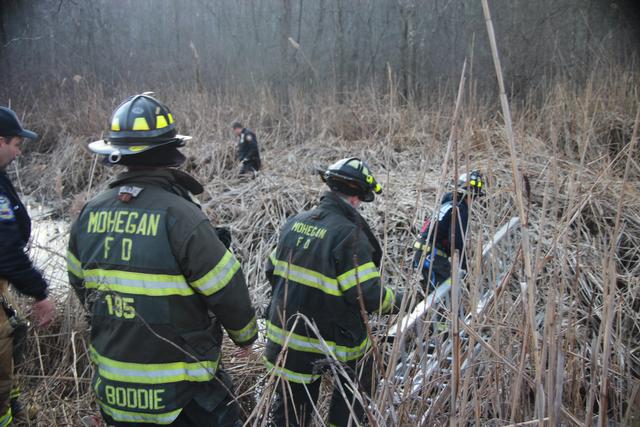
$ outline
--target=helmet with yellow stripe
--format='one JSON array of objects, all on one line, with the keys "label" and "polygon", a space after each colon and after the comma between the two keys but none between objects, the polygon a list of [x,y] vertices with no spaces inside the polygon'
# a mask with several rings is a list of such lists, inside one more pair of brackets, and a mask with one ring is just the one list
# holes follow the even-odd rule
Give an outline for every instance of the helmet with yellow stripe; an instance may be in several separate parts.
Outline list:
[{"label": "helmet with yellow stripe", "polygon": [[177,134],[175,121],[170,109],[147,93],[143,93],[128,98],[115,109],[109,121],[109,130],[105,139],[89,143],[90,150],[99,154],[106,155],[111,163],[118,163],[123,156],[130,156],[137,155],[152,149],[169,146],[176,147],[183,146],[191,137]]},{"label": "helmet with yellow stripe", "polygon": [[325,170],[319,170],[322,179],[333,191],[352,196],[356,196],[361,200],[365,202],[372,202],[377,194],[382,194],[382,187],[374,178],[367,164],[358,158],[344,158],[331,165]]},{"label": "helmet with yellow stripe", "polygon": [[458,179],[457,186],[458,191],[465,194],[468,193],[478,196],[484,196],[485,192],[486,184],[481,173],[477,170],[473,170],[470,172],[461,174]]}]

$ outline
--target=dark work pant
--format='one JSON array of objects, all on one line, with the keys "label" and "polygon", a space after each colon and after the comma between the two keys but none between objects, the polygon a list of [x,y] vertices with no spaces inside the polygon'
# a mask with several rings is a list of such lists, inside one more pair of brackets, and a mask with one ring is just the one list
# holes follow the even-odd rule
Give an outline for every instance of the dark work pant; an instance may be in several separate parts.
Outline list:
[{"label": "dark work pant", "polygon": [[435,277],[435,288],[441,284],[451,277],[451,264],[448,258],[439,255],[435,255],[433,263],[432,271]]},{"label": "dark work pant", "polygon": [[254,164],[250,162],[245,162],[247,163],[242,163],[240,169],[239,174],[242,175],[250,175],[254,177],[258,169],[257,165]]},{"label": "dark work pant", "polygon": [[[312,383],[304,385],[280,380],[277,385],[276,398],[272,412],[272,425],[279,427],[292,426],[310,426],[314,415],[314,405],[318,398],[321,380],[319,379]],[[346,426],[351,415],[350,407],[352,407],[358,421],[362,422],[364,415],[364,409],[358,400],[354,400],[353,394],[350,389],[351,387],[346,379],[340,376],[339,380],[340,384],[334,384],[329,411],[329,425]],[[368,395],[371,391],[373,360],[371,356],[360,361],[345,364],[346,371],[363,392]],[[342,393],[346,396],[345,400]]]}]

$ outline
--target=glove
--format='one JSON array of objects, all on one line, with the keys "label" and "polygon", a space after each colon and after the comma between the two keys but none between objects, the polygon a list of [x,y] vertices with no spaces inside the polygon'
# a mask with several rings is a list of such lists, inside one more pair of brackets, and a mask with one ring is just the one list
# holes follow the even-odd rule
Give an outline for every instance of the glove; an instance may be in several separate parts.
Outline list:
[{"label": "glove", "polygon": [[232,241],[232,238],[231,233],[229,229],[225,227],[215,227],[215,229],[217,236],[227,249],[229,249]]}]

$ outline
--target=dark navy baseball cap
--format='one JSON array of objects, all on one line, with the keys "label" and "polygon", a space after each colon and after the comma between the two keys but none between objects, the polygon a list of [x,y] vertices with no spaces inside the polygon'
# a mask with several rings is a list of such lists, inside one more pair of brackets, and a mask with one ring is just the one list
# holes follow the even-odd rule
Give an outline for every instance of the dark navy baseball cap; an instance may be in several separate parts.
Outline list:
[{"label": "dark navy baseball cap", "polygon": [[34,132],[23,128],[15,112],[7,107],[0,107],[0,136],[18,136],[35,140],[39,136]]}]

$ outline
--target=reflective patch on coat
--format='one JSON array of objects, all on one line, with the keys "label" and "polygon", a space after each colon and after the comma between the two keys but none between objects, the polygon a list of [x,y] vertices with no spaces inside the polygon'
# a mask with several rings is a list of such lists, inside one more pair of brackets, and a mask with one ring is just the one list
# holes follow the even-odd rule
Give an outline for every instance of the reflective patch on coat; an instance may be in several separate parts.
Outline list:
[{"label": "reflective patch on coat", "polygon": [[439,221],[442,221],[447,213],[453,208],[453,204],[452,200],[442,204],[439,211]]},{"label": "reflective patch on coat", "polygon": [[248,142],[252,141],[253,138],[251,134],[247,134],[246,137],[246,141],[250,141]]},{"label": "reflective patch on coat", "polygon": [[0,221],[15,221],[15,215],[13,210],[11,204],[10,200],[5,196],[0,195]]}]

